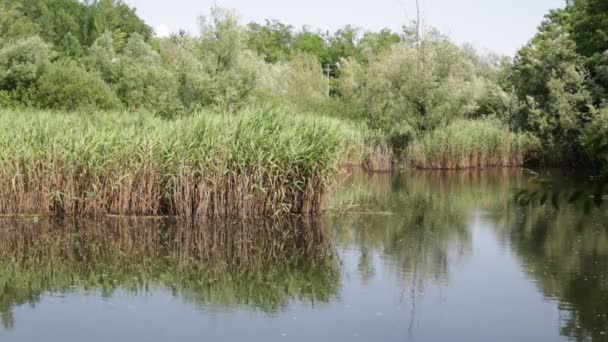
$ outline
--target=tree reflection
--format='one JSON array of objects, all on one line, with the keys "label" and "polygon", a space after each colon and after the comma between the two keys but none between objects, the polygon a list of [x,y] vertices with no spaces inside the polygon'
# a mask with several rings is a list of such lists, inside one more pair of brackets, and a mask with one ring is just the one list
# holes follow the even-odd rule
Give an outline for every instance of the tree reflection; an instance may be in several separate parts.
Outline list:
[{"label": "tree reflection", "polygon": [[327,225],[320,220],[295,219],[278,222],[257,221],[249,222],[235,222],[202,226],[193,226],[162,220],[113,219],[100,221],[79,221],[75,222],[6,220],[0,222],[0,316],[5,329],[14,327],[13,307],[28,303],[35,306],[46,293],[68,293],[77,290],[98,291],[104,296],[111,296],[117,289],[136,293],[147,292],[155,289],[168,290],[196,305],[219,304],[226,308],[246,306],[270,313],[282,310],[292,298],[311,302],[326,301],[337,295],[339,288],[339,269],[331,248],[331,241]]},{"label": "tree reflection", "polygon": [[561,333],[575,341],[608,341],[608,214],[604,207],[587,214],[576,208],[564,205],[557,209],[538,206],[517,210],[504,218],[505,235],[513,248],[522,261],[523,267],[547,297],[558,301],[562,312]]},{"label": "tree reflection", "polygon": [[336,239],[340,244],[360,247],[360,271],[363,278],[370,275],[369,256],[373,250],[391,258],[384,263],[409,284],[423,290],[424,282],[444,283],[448,281],[449,260],[456,262],[470,251],[471,238],[469,227],[472,211],[484,208],[507,207],[510,196],[510,188],[520,182],[523,176],[521,170],[494,170],[481,172],[409,172],[394,176],[389,174],[363,175],[354,174],[345,182],[344,190],[335,198],[333,224],[336,228]]}]

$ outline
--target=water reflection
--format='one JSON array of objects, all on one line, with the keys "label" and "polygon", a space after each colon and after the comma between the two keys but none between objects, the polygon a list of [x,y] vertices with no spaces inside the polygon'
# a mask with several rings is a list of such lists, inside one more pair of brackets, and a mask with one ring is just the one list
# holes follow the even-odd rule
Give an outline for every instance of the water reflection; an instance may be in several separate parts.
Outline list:
[{"label": "water reflection", "polygon": [[505,235],[512,248],[521,259],[522,267],[537,284],[545,296],[559,301],[562,314],[561,323],[561,334],[575,341],[608,341],[608,215],[605,209],[597,210],[588,216],[580,209],[565,206],[558,210],[551,208],[530,208],[513,212],[504,221]]},{"label": "water reflection", "polygon": [[[134,302],[153,311],[163,311],[139,299],[150,294],[152,302],[162,302],[167,294],[184,302],[170,302],[177,316],[171,320],[174,334],[189,333],[183,340],[217,339],[239,341],[253,336],[265,341],[357,340],[408,341],[608,341],[608,214],[604,208],[586,216],[583,210],[563,206],[558,210],[548,207],[519,208],[512,203],[512,189],[524,185],[528,176],[521,169],[472,172],[410,172],[398,174],[352,174],[343,181],[327,217],[305,220],[236,222],[194,227],[167,220],[110,219],[101,221],[67,222],[40,220],[0,220],[0,315],[5,328],[12,329],[16,341],[35,340],[33,333],[21,326],[44,326],[45,315],[36,315],[45,305],[63,313],[70,309],[87,312],[92,306],[72,302],[53,304],[44,301],[52,294],[61,294],[68,298],[79,298],[83,290],[117,303],[130,300],[123,293],[133,295]],[[122,333],[136,330],[140,339],[171,340],[173,336],[152,336],[147,329],[133,329],[135,318],[120,310],[125,323],[110,319],[117,313],[102,311],[96,315]],[[68,323],[60,326],[57,341],[71,341]],[[182,308],[187,305],[198,308],[196,314]],[[70,316],[80,324],[80,316]],[[153,315],[152,322],[163,320]]]},{"label": "water reflection", "polygon": [[[524,172],[516,169],[475,172],[411,172],[398,175],[352,175],[344,184],[345,190],[337,200],[333,219],[338,243],[359,250],[359,274],[364,280],[373,277],[375,264],[369,260],[375,251],[386,259],[380,264],[401,277],[401,286],[410,288],[413,307],[416,293],[422,293],[428,284],[444,286],[449,291],[451,276],[460,276],[452,271],[469,258],[479,258],[479,246],[472,246],[473,222],[479,217],[493,229],[501,243],[511,249],[520,260],[521,269],[538,287],[547,300],[556,301],[561,312],[559,322],[561,335],[573,341],[608,341],[608,212],[605,207],[587,215],[583,210],[563,203],[559,209],[538,206],[523,209],[512,203],[512,189],[526,185],[527,178]],[[469,284],[473,289],[484,285]],[[493,272],[501,272],[498,266]]]},{"label": "water reflection", "polygon": [[413,172],[396,175],[384,174],[352,174],[342,185],[345,190],[335,200],[332,220],[338,243],[360,249],[360,269],[362,278],[366,278],[374,273],[369,261],[371,249],[391,258],[386,265],[404,279],[422,289],[425,282],[448,283],[449,263],[458,263],[471,252],[471,235],[470,224],[474,210],[503,208],[508,206],[511,188],[522,182],[523,171],[503,169],[483,172]]},{"label": "water reflection", "polygon": [[279,312],[291,298],[310,302],[327,301],[338,293],[339,275],[338,265],[332,251],[327,226],[318,220],[306,220],[238,222],[201,226],[193,226],[162,220],[109,219],[101,221],[70,222],[46,220],[0,220],[0,318],[5,329],[15,327],[13,308],[26,303],[34,306],[48,293],[70,293],[76,290],[100,290],[102,297],[109,297],[119,289],[133,294],[144,293],[157,289],[168,289],[174,294],[202,307],[211,304],[221,305],[223,310],[244,305],[270,313]]}]

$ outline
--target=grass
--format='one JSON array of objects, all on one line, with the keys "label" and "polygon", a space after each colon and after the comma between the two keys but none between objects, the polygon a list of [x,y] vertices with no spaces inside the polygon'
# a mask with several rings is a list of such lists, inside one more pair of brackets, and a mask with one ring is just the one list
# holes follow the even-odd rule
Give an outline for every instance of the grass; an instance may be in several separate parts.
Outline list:
[{"label": "grass", "polygon": [[325,210],[327,190],[339,165],[347,141],[352,138],[344,133],[347,129],[338,120],[316,117],[292,115],[278,110],[249,109],[230,116],[206,112],[168,122],[148,114],[120,113],[63,113],[43,111],[0,111],[0,214],[48,214],[75,216],[107,214],[120,215],[173,215],[197,222],[212,218],[275,216],[284,213],[316,213]]},{"label": "grass", "polygon": [[483,120],[459,120],[431,132],[414,141],[408,149],[408,159],[411,166],[424,169],[463,169],[502,166],[523,166],[524,158],[529,148],[529,143],[526,136],[511,132],[498,122],[490,119]]}]

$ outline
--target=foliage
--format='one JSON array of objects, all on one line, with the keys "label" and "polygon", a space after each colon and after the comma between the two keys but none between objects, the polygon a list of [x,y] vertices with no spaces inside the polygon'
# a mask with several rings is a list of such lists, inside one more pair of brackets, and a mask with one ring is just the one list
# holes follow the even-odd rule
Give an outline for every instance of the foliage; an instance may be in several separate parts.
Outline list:
[{"label": "foliage", "polygon": [[118,42],[123,41],[135,32],[147,38],[151,36],[151,29],[136,15],[135,10],[120,0],[89,0],[85,1],[71,0],[10,0],[23,15],[39,26],[42,37],[54,46],[63,54],[70,56],[78,56],[100,36],[106,32],[111,32],[113,36]]},{"label": "foliage", "polygon": [[[425,27],[420,36],[416,25],[406,25],[401,33],[389,31],[365,32],[356,27],[346,26],[334,32],[315,31],[308,27],[298,30],[277,20],[242,25],[236,12],[214,7],[201,19],[200,36],[192,36],[182,31],[166,38],[153,38],[150,28],[137,17],[134,9],[118,0],[79,1],[73,0],[13,1],[1,0],[0,29],[3,34],[0,44],[0,104],[12,107],[70,108],[87,107],[104,102],[100,108],[124,108],[130,111],[153,112],[165,118],[175,118],[207,109],[233,114],[250,105],[257,104],[346,119],[375,133],[369,144],[392,150],[388,154],[404,158],[412,142],[452,123],[494,117],[512,130],[533,135],[544,147],[540,159],[556,162],[570,161],[574,165],[595,162],[584,145],[585,133],[594,127],[605,104],[608,60],[603,32],[604,14],[593,14],[605,6],[596,0],[578,0],[569,2],[565,9],[550,12],[534,39],[519,52],[515,60],[495,55],[482,55],[469,46],[459,46],[435,30]],[[56,89],[78,89],[84,82],[102,90],[92,99],[76,99],[90,93],[75,90],[69,97],[64,92],[46,100],[41,94],[50,94],[53,88],[48,83],[52,78],[65,82]],[[53,72],[60,68],[78,70],[71,76],[46,75],[43,83],[38,80],[57,56],[63,61],[48,69]],[[65,105],[58,106],[59,98],[70,98]]]},{"label": "foliage", "polygon": [[606,100],[606,82],[603,71],[608,63],[605,52],[608,48],[606,44],[605,24],[607,19],[605,8],[605,2],[592,0],[578,0],[568,2],[566,8],[550,12],[529,44],[519,51],[511,71],[510,82],[522,104],[513,117],[513,127],[531,132],[539,137],[544,146],[549,161],[566,161],[576,165],[593,163],[584,145],[584,133],[597,121],[599,109]]},{"label": "foliage", "polygon": [[119,73],[116,84],[116,93],[127,108],[134,111],[143,110],[165,113],[166,111],[178,108],[177,83],[175,75],[163,66],[160,55],[137,34],[133,34],[128,40],[119,59]]},{"label": "foliage", "polygon": [[16,39],[26,38],[38,34],[39,30],[36,24],[22,14],[15,6],[15,4],[7,2],[6,0],[2,0],[0,3],[0,47],[9,42]]},{"label": "foliage", "polygon": [[265,26],[254,22],[247,25],[247,47],[262,56],[267,63],[275,63],[287,60],[292,53],[290,44],[291,44],[293,37],[292,27],[284,24],[276,20],[266,20]]},{"label": "foliage", "polygon": [[323,75],[321,67],[317,60],[314,56],[302,53],[293,56],[291,60],[287,63],[282,63],[274,65],[268,65],[266,70],[261,74],[259,86],[264,89],[269,89],[272,93],[280,95],[287,101],[296,107],[301,109],[312,103],[324,98],[326,93],[326,79]]},{"label": "foliage", "polygon": [[213,100],[210,104],[216,106],[225,111],[230,112],[234,111],[244,104],[255,87],[258,57],[246,49],[246,32],[239,24],[237,15],[230,11],[216,7],[211,9],[211,18],[201,17],[201,40],[200,45],[203,69],[209,76],[211,86],[207,89],[208,95],[203,97]]},{"label": "foliage", "polygon": [[72,61],[58,61],[46,67],[43,74],[37,81],[35,97],[38,105],[45,108],[69,110],[87,109],[92,110],[96,110],[100,109],[105,110],[118,108],[120,103],[114,92],[102,79],[99,74],[87,71]]},{"label": "foliage", "polygon": [[19,102],[28,104],[30,103],[34,87],[38,79],[41,75],[44,69],[50,62],[53,56],[50,46],[39,37],[35,36],[28,38],[20,39],[7,44],[0,49],[0,91],[4,92],[4,96],[17,103]]},{"label": "foliage", "polygon": [[[429,36],[423,43],[421,47],[408,43],[399,44],[371,59],[368,66],[362,64],[353,59],[345,60],[341,63],[341,77],[339,81],[339,92],[347,102],[359,102],[362,113],[354,115],[366,120],[370,127],[388,132],[396,127],[410,127],[417,131],[426,131],[457,118],[464,118],[476,115],[484,98],[488,97],[488,91],[491,80],[480,74],[477,63],[481,63],[473,59],[461,49],[440,36]],[[501,113],[483,113],[488,115]]]}]

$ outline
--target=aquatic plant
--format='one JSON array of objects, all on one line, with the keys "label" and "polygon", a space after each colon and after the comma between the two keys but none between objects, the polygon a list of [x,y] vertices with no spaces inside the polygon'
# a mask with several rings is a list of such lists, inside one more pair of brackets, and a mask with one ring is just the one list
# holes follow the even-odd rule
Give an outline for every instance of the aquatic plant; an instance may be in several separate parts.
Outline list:
[{"label": "aquatic plant", "polygon": [[408,161],[412,167],[427,169],[457,169],[478,168],[498,166],[522,166],[525,157],[531,148],[531,142],[527,136],[511,132],[495,120],[485,119],[483,120],[457,120],[452,123],[434,130],[415,140],[408,149]]},{"label": "aquatic plant", "polygon": [[213,218],[274,216],[287,213],[305,214],[322,212],[325,208],[327,190],[338,167],[346,139],[337,120],[294,115],[271,109],[248,109],[233,115],[223,115],[211,112],[203,112],[188,117],[167,121],[146,113],[68,113],[41,111],[0,111],[0,214],[58,214],[72,216],[108,214],[117,215],[174,215],[195,222]]}]

